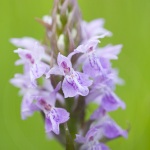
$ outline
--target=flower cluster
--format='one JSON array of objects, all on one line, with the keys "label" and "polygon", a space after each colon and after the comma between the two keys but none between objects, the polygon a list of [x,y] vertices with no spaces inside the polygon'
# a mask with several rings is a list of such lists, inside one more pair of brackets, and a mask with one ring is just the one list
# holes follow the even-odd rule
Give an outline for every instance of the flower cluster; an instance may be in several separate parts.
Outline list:
[{"label": "flower cluster", "polygon": [[[104,25],[104,19],[99,19],[89,22],[82,21],[76,0],[71,0],[63,1],[55,0],[52,16],[44,16],[42,20],[38,18],[38,20],[46,29],[46,40],[42,42],[28,37],[11,39],[11,43],[20,48],[14,51],[19,55],[20,59],[16,61],[15,65],[23,65],[23,74],[15,74],[14,78],[10,80],[12,84],[20,89],[20,93],[23,97],[21,109],[21,115],[23,120],[30,116],[36,111],[41,112],[44,117],[45,123],[45,131],[49,134],[53,134],[55,138],[61,139],[60,143],[64,143],[64,136],[65,132],[59,126],[64,123],[68,122],[70,133],[75,140],[75,145],[76,149],[85,150],[106,150],[110,149],[105,144],[105,142],[120,136],[127,137],[127,131],[120,128],[111,118],[108,114],[108,112],[114,111],[120,107],[125,110],[125,103],[114,93],[116,84],[122,84],[123,81],[118,77],[118,71],[112,67],[111,60],[115,60],[118,59],[118,55],[121,51],[122,45],[109,45],[99,48],[100,39],[113,34],[102,26]],[[86,107],[92,103],[96,103],[98,107],[86,121]]]}]

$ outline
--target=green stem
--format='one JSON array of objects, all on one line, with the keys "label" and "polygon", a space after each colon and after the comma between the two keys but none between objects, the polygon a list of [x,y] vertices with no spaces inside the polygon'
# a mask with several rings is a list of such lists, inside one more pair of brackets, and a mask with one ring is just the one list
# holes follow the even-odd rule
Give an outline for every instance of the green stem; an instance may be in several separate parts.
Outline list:
[{"label": "green stem", "polygon": [[66,138],[66,150],[75,150],[74,143],[71,136],[66,122],[65,124],[64,122],[64,126]]}]

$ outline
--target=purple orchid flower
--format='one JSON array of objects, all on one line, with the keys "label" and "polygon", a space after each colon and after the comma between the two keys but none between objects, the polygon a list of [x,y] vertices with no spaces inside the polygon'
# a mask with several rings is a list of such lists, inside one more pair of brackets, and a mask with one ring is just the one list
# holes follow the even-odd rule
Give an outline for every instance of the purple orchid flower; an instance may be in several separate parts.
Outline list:
[{"label": "purple orchid flower", "polygon": [[33,95],[37,95],[38,93],[38,89],[34,88],[32,88],[30,79],[28,74],[27,73],[25,74],[16,74],[14,78],[10,80],[11,84],[12,84],[17,87],[20,88],[20,95],[23,95],[23,98],[21,108],[21,113],[22,119],[26,119],[27,117],[32,116],[32,115],[35,111],[39,111],[39,109],[35,104],[34,102],[33,104],[34,99]]},{"label": "purple orchid flower", "polygon": [[94,78],[95,77],[102,74],[105,75],[105,70],[108,70],[110,68],[110,64],[109,60],[98,55],[96,55],[97,46],[100,41],[99,42],[98,38],[104,38],[107,34],[103,35],[95,37],[94,37],[84,43],[76,48],[73,52],[69,54],[69,58],[71,58],[74,54],[81,53],[82,53],[82,54],[78,60],[77,63],[77,65],[83,64],[83,66],[82,68],[84,73],[89,75],[89,76]]},{"label": "purple orchid flower", "polygon": [[45,74],[46,74],[47,71],[49,67],[48,65],[41,61],[44,52],[44,48],[37,43],[35,43],[33,48],[31,49],[33,50],[24,49],[18,48],[20,49],[13,51],[16,53],[18,53],[21,59],[16,62],[17,66],[19,64],[23,64],[29,67],[26,67],[30,70],[25,70],[29,72],[30,72],[30,76],[31,82],[33,86],[36,86],[36,79],[39,78]]},{"label": "purple orchid flower", "polygon": [[26,93],[24,96],[21,109],[22,115],[22,119],[25,119],[30,116],[36,111],[40,111],[44,112],[45,116],[45,129],[47,133],[51,132],[52,130],[55,134],[59,134],[59,124],[66,122],[69,118],[69,114],[65,109],[61,108],[56,108],[55,105],[58,90],[60,89],[61,83],[59,83],[55,89],[50,93],[46,92],[41,89],[36,89],[34,92]]},{"label": "purple orchid flower", "polygon": [[100,138],[101,138],[102,134],[100,134],[101,128],[101,126],[97,126],[90,128],[88,132],[86,133],[85,137],[84,137],[80,135],[76,135],[76,137],[75,142],[83,144],[80,149],[81,150],[96,150],[94,149],[99,150],[109,150],[109,148],[102,143],[99,142]]},{"label": "purple orchid flower", "polygon": [[120,107],[124,109],[125,109],[125,104],[122,100],[121,102],[120,98],[113,92],[115,88],[115,84],[117,83],[121,83],[121,82],[117,76],[116,72],[113,71],[108,73],[107,72],[106,76],[101,75],[101,76],[96,77],[92,86],[89,94],[86,98],[86,103],[93,102],[95,102],[100,105],[100,106],[96,111],[96,112],[101,110],[101,106],[104,108],[102,109],[104,109],[109,112],[109,111],[113,111],[117,109]]},{"label": "purple orchid flower", "polygon": [[109,150],[109,148],[103,144],[99,142],[103,137],[110,139],[116,138],[120,136],[124,136],[122,137],[127,138],[128,133],[127,132],[127,131],[122,129],[107,115],[103,116],[103,118],[99,118],[99,122],[95,124],[94,123],[84,137],[80,135],[76,135],[76,137],[75,141],[78,143],[84,144],[81,146],[81,150],[95,150],[94,148],[107,150],[107,149]]},{"label": "purple orchid flower", "polygon": [[115,93],[110,90],[107,91],[109,92],[107,92],[102,96],[101,105],[105,110],[109,112],[109,111],[113,111],[117,109],[119,108],[117,107],[122,107],[120,108],[125,109],[126,107],[125,103],[122,101],[120,99]]},{"label": "purple orchid flower", "polygon": [[120,128],[120,126],[119,126],[114,122],[116,121],[113,121],[110,117],[106,117],[108,118],[104,121],[103,126],[103,132],[104,136],[110,139],[115,138],[120,136],[124,136],[122,137],[127,138],[128,134],[128,132],[127,131]]},{"label": "purple orchid flower", "polygon": [[[102,109],[104,109],[108,112],[113,111],[119,108],[120,106],[123,109],[125,109],[126,106],[124,102],[120,100],[120,99],[114,92],[107,88],[105,92],[103,91],[105,93],[99,93],[102,91],[98,91],[98,90],[92,93],[91,92],[89,97],[87,97],[86,101],[87,99],[87,103],[92,102],[92,101],[95,102],[100,105],[100,106],[96,111],[96,112],[99,111],[97,112],[101,111],[101,106],[104,108]],[[96,99],[91,99],[92,97]]]},{"label": "purple orchid flower", "polygon": [[69,114],[65,109],[61,108],[57,108],[55,107],[56,97],[58,90],[60,89],[61,83],[59,83],[56,88],[55,88],[53,92],[51,92],[48,96],[47,94],[45,95],[46,94],[40,95],[43,93],[39,93],[39,95],[34,97],[37,99],[36,105],[41,109],[39,110],[42,110],[44,112],[45,116],[45,129],[47,133],[51,132],[52,130],[55,134],[59,134],[59,124],[64,123],[69,120]]},{"label": "purple orchid flower", "polygon": [[23,99],[21,107],[21,113],[22,119],[26,119],[27,117],[32,116],[35,111],[43,111],[45,114],[45,128],[47,133],[51,131],[52,131],[57,134],[59,134],[59,124],[62,123],[66,122],[69,118],[69,114],[66,110],[62,108],[58,108],[54,107],[55,105],[56,99],[60,100],[63,104],[64,100],[58,92],[59,88],[60,89],[61,84],[60,82],[54,90],[50,82],[46,81],[44,81],[44,84],[42,88],[36,87],[38,88],[29,88],[29,85],[30,81],[29,76],[18,74],[15,75],[15,76],[10,82],[14,85],[20,88],[21,88],[21,95],[23,95]]},{"label": "purple orchid flower", "polygon": [[[127,138],[128,134],[129,133],[125,130],[121,129],[121,127],[117,125],[115,121],[111,119],[107,113],[107,112],[102,106],[94,112],[91,116],[91,119],[94,120],[99,121],[96,124],[96,126],[101,126],[102,131],[100,131],[100,134],[103,134],[103,136],[109,139],[115,138],[120,136],[124,136],[122,137]],[[95,127],[95,124],[94,125]]]},{"label": "purple orchid flower", "polygon": [[43,109],[45,109],[45,118],[46,116],[45,125],[45,129],[47,133],[51,132],[52,130],[55,134],[59,134],[60,130],[59,132],[59,124],[61,124],[67,122],[69,119],[69,114],[65,109],[61,108],[51,107],[52,106],[47,104],[43,104],[46,106],[48,105],[48,109],[47,107]]},{"label": "purple orchid flower", "polygon": [[83,73],[75,71],[74,70],[72,67],[72,66],[71,62],[69,58],[64,56],[59,53],[58,56],[57,60],[58,66],[51,68],[49,72],[47,74],[47,78],[51,75],[49,74],[62,75],[64,76],[63,84],[62,82],[62,88],[65,98],[69,97],[73,97],[77,95],[81,95],[84,96],[88,95],[89,91],[88,86],[89,86],[93,83],[92,82],[89,78],[89,76]]},{"label": "purple orchid flower", "polygon": [[71,58],[74,54],[78,53],[82,53],[82,54],[77,61],[75,68],[78,68],[82,63],[83,67],[82,68],[84,73],[85,73],[94,78],[100,75],[105,75],[108,73],[106,72],[110,72],[111,68],[111,64],[110,61],[111,59],[115,59],[119,58],[116,56],[120,53],[122,46],[123,45],[117,45],[115,46],[109,45],[103,48],[99,48],[98,50],[97,46],[100,41],[99,42],[98,38],[103,38],[108,34],[105,34],[100,36],[94,37],[92,38],[76,48],[73,52],[69,54],[69,58]]},{"label": "purple orchid flower", "polygon": [[104,26],[104,19],[97,19],[88,23],[84,21],[83,20],[81,24],[82,34],[83,40],[85,41],[91,38],[92,37],[99,35],[101,35],[107,33],[109,34],[106,36],[111,36],[112,34],[111,32],[105,29],[104,30],[103,24]]}]

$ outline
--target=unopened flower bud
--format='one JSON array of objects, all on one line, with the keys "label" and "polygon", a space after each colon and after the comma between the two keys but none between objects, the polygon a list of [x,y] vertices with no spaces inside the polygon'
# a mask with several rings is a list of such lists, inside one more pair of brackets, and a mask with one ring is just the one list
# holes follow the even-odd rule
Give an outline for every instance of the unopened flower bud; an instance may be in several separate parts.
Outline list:
[{"label": "unopened flower bud", "polygon": [[43,16],[42,20],[46,23],[50,25],[52,24],[52,18],[50,16],[46,15],[44,16]]},{"label": "unopened flower bud", "polygon": [[62,33],[59,37],[57,42],[57,46],[60,52],[64,50],[65,49],[65,45],[64,36]]},{"label": "unopened flower bud", "polygon": [[48,37],[51,44],[51,47],[54,51],[55,49],[55,55],[57,55],[59,51],[60,52],[65,55],[66,55],[71,52],[78,46],[81,41],[81,26],[80,22],[81,18],[80,12],[77,3],[77,1],[73,0],[55,0],[54,3],[54,7],[52,11],[52,23],[51,34],[48,34],[49,32],[47,31]]}]

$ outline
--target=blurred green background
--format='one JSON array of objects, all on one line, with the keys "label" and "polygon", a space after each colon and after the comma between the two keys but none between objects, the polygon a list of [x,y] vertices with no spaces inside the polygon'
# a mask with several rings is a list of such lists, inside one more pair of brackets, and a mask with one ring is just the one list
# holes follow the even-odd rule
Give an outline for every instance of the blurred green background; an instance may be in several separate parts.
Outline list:
[{"label": "blurred green background", "polygon": [[[114,62],[114,66],[118,67],[120,71],[120,76],[127,82],[123,87],[117,87],[117,93],[126,103],[127,107],[125,111],[119,110],[110,114],[123,128],[127,128],[130,123],[131,128],[128,139],[121,138],[113,141],[108,144],[112,150],[150,150],[150,0],[80,0],[79,3],[84,19],[89,21],[95,18],[104,18],[106,21],[105,27],[113,32],[113,37],[104,40],[101,42],[105,44],[108,43],[117,44],[122,43],[124,46],[118,61]],[[0,150],[46,150],[50,149],[55,150],[62,150],[62,148],[57,142],[48,140],[44,131],[44,126],[40,114],[36,113],[33,117],[29,118],[25,121],[22,121],[20,117],[20,109],[21,97],[17,96],[18,90],[9,84],[9,79],[13,77],[13,74],[20,71],[22,67],[15,67],[14,62],[18,57],[13,52],[14,48],[9,42],[10,37],[17,37],[30,36],[40,40],[44,37],[44,28],[33,19],[36,17],[41,17],[44,15],[49,13],[52,7],[52,0],[0,0],[0,75],[0,119]]]}]

